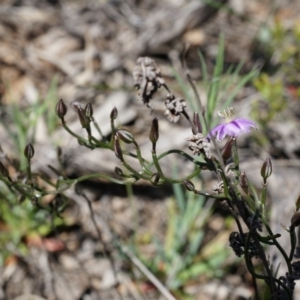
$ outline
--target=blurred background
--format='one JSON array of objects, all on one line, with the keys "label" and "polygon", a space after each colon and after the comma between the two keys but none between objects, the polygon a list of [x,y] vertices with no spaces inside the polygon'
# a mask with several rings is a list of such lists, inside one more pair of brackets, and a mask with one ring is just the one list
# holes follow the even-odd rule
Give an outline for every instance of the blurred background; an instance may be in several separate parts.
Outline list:
[{"label": "blurred background", "polygon": [[[26,168],[26,159],[22,153],[28,141],[34,145],[35,155],[32,161],[33,171],[55,180],[58,175],[52,170],[62,164],[66,176],[71,179],[95,172],[102,172],[116,178],[114,169],[121,164],[112,152],[99,149],[92,151],[79,145],[77,141],[64,131],[55,113],[56,104],[61,97],[68,106],[67,123],[78,135],[86,135],[71,104],[76,102],[93,104],[95,118],[105,135],[110,136],[110,112],[114,106],[119,110],[118,125],[130,131],[135,137],[145,157],[151,157],[151,146],[148,137],[153,117],[159,118],[160,138],[157,146],[160,153],[175,148],[189,152],[186,138],[192,134],[188,123],[182,119],[176,124],[170,123],[165,116],[164,91],[158,93],[151,102],[153,111],[146,107],[138,97],[133,85],[132,72],[138,57],[147,56],[154,58],[167,84],[174,94],[187,99],[189,115],[199,108],[186,77],[187,68],[196,85],[203,104],[217,102],[213,124],[217,124],[217,111],[227,105],[234,106],[237,116],[252,119],[258,124],[259,130],[239,139],[241,167],[257,187],[261,188],[260,167],[267,156],[272,159],[274,170],[269,188],[270,218],[276,232],[283,232],[282,245],[289,247],[281,224],[288,226],[299,191],[300,165],[300,2],[296,0],[159,0],[144,1],[134,0],[68,0],[0,0],[0,124],[1,162],[6,165],[13,179],[21,178]],[[36,209],[28,199],[22,202],[0,184],[0,299],[63,299],[67,300],[122,299],[167,299],[124,251],[125,247],[151,274],[155,276],[176,299],[248,299],[253,291],[251,279],[242,260],[235,257],[229,246],[228,235],[235,230],[234,220],[213,201],[187,193],[181,185],[156,188],[146,181],[124,186],[97,179],[78,183],[74,189],[66,192],[68,198],[59,217],[53,217],[47,212]],[[176,156],[161,161],[165,174],[178,177],[188,174],[194,168]],[[217,180],[210,174],[202,174],[196,182],[199,188],[209,192]],[[61,200],[56,197],[47,197],[44,202],[54,206]],[[118,276],[116,280],[108,257],[112,256]],[[94,213],[92,218],[89,208],[90,204]],[[270,253],[276,260],[276,253]]]}]

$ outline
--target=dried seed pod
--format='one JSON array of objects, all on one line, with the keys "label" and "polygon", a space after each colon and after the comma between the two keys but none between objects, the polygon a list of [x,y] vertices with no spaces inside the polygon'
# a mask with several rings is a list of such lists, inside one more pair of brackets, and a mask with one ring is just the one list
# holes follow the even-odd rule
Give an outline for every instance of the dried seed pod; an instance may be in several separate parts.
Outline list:
[{"label": "dried seed pod", "polygon": [[35,151],[34,152],[34,148],[31,143],[29,143],[25,146],[24,153],[25,157],[29,160],[27,161],[30,161],[34,155]]},{"label": "dried seed pod", "polygon": [[169,93],[165,102],[166,109],[165,114],[170,122],[175,123],[179,120],[181,113],[183,113],[185,109],[186,105],[186,103],[184,99],[180,98],[175,98],[175,96],[174,95]]},{"label": "dried seed pod", "polygon": [[211,146],[210,142],[207,138],[202,135],[202,133],[197,133],[197,134],[187,138],[186,140],[189,142],[188,148],[195,154],[200,155],[202,152],[207,158],[211,159],[212,156],[211,155],[210,150]]},{"label": "dried seed pod", "polygon": [[156,92],[161,86],[165,84],[164,80],[161,76],[161,73],[154,60],[148,57],[139,57],[136,62],[136,66],[134,68],[133,73],[134,87],[139,91],[139,95],[144,103],[149,107],[151,107],[150,102]]}]

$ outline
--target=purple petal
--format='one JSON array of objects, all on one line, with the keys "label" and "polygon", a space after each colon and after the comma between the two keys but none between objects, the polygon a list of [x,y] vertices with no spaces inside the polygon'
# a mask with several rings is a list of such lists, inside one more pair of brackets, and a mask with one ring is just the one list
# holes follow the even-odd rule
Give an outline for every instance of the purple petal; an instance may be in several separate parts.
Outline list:
[{"label": "purple petal", "polygon": [[220,129],[217,134],[217,140],[220,141],[221,141],[226,137],[227,133],[227,124],[222,124],[222,127],[221,125]]},{"label": "purple petal", "polygon": [[233,123],[237,124],[238,127],[242,130],[246,130],[248,133],[251,129],[251,127],[256,128],[257,130],[257,128],[256,124],[252,121],[245,119],[236,119],[229,123]]},{"label": "purple petal", "polygon": [[213,136],[217,136],[217,141],[221,141],[227,136],[236,137],[242,132],[246,132],[246,133],[250,132],[251,128],[257,128],[256,124],[252,121],[245,119],[236,119],[228,123],[217,125],[214,129],[213,128],[210,132],[207,137],[210,138]]},{"label": "purple petal", "polygon": [[225,124],[221,124],[217,126],[211,130],[207,136],[207,138],[211,138],[210,139],[214,136],[216,136],[221,129]]}]

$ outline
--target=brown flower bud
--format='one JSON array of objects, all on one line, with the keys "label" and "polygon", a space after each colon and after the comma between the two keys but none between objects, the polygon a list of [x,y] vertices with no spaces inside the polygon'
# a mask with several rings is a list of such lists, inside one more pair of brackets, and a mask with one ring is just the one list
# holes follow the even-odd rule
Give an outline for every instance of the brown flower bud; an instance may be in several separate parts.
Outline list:
[{"label": "brown flower bud", "polygon": [[118,111],[116,107],[114,107],[111,112],[110,117],[111,120],[115,120],[116,119],[118,115]]},{"label": "brown flower bud", "polygon": [[240,180],[240,185],[243,190],[247,195],[249,191],[249,189],[248,180],[244,171],[242,173],[241,171]]},{"label": "brown flower bud", "polygon": [[267,158],[263,164],[261,170],[261,175],[263,178],[265,180],[271,176],[272,172],[272,164],[270,158]]},{"label": "brown flower bud", "polygon": [[195,187],[193,183],[191,181],[187,180],[186,181],[185,179],[184,184],[187,190],[191,191],[195,191]]},{"label": "brown flower bud", "polygon": [[29,143],[25,146],[24,153],[25,157],[29,160],[27,161],[30,161],[34,155],[35,151],[34,152],[34,148],[31,143]]},{"label": "brown flower bud", "polygon": [[62,121],[64,124],[64,116],[66,115],[67,111],[67,107],[62,99],[60,99],[56,106],[55,110],[57,115],[58,115],[58,116]]},{"label": "brown flower bud", "polygon": [[196,132],[194,132],[194,131],[193,129],[193,134],[202,133],[203,130],[202,127],[199,116],[200,115],[196,112],[194,112],[193,119],[193,123],[195,127]]},{"label": "brown flower bud", "polygon": [[119,129],[116,133],[119,139],[128,144],[130,144],[134,142],[134,138],[132,134],[128,131],[127,130]]},{"label": "brown flower bud", "polygon": [[124,161],[123,156],[122,150],[120,144],[118,137],[116,136],[114,140],[114,150],[116,157],[120,159],[123,162]]},{"label": "brown flower bud", "polygon": [[93,115],[93,109],[91,103],[88,103],[85,108],[84,110],[85,116],[89,119],[91,119]]},{"label": "brown flower bud", "polygon": [[88,129],[90,126],[90,122],[88,118],[86,117],[84,109],[80,107],[78,107],[77,111],[81,125],[83,128]]},{"label": "brown flower bud", "polygon": [[115,173],[120,176],[122,177],[124,175],[122,170],[118,167],[115,167]]},{"label": "brown flower bud", "polygon": [[230,157],[231,159],[232,153],[232,146],[235,139],[236,138],[230,138],[225,145],[223,150],[222,153],[222,157],[224,162],[226,163],[226,162]]},{"label": "brown flower bud", "polygon": [[296,212],[296,214],[295,212],[291,219],[291,223],[294,227],[298,227],[300,224],[300,212]]},{"label": "brown flower bud", "polygon": [[297,199],[295,204],[296,206],[296,211],[298,211],[300,207],[300,193]]},{"label": "brown flower bud", "polygon": [[156,144],[157,141],[159,137],[159,127],[157,118],[154,118],[152,122],[152,124],[149,136],[150,141],[154,144]]}]

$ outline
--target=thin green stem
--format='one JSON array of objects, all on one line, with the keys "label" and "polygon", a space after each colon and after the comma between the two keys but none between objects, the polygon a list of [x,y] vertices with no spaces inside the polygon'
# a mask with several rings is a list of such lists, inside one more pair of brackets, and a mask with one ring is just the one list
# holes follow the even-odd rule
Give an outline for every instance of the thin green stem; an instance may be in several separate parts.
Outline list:
[{"label": "thin green stem", "polygon": [[152,151],[152,157],[153,161],[158,173],[159,173],[161,180],[165,180],[165,177],[161,168],[159,164],[159,161],[156,155],[156,153],[153,149]]},{"label": "thin green stem", "polygon": [[63,126],[66,131],[71,135],[74,137],[85,146],[88,148],[92,149],[96,148],[94,146],[90,145],[89,141],[83,138],[76,134],[72,131],[69,128],[64,122],[63,125]]},{"label": "thin green stem", "polygon": [[[171,149],[157,156],[157,160],[159,161],[160,160],[168,155],[175,153],[180,155],[184,157],[195,164],[203,169],[207,169],[209,168],[209,164],[201,162],[197,160],[191,156],[189,155],[185,152],[181,150],[173,149]],[[149,168],[154,165],[154,161],[150,162],[147,167]]]}]

